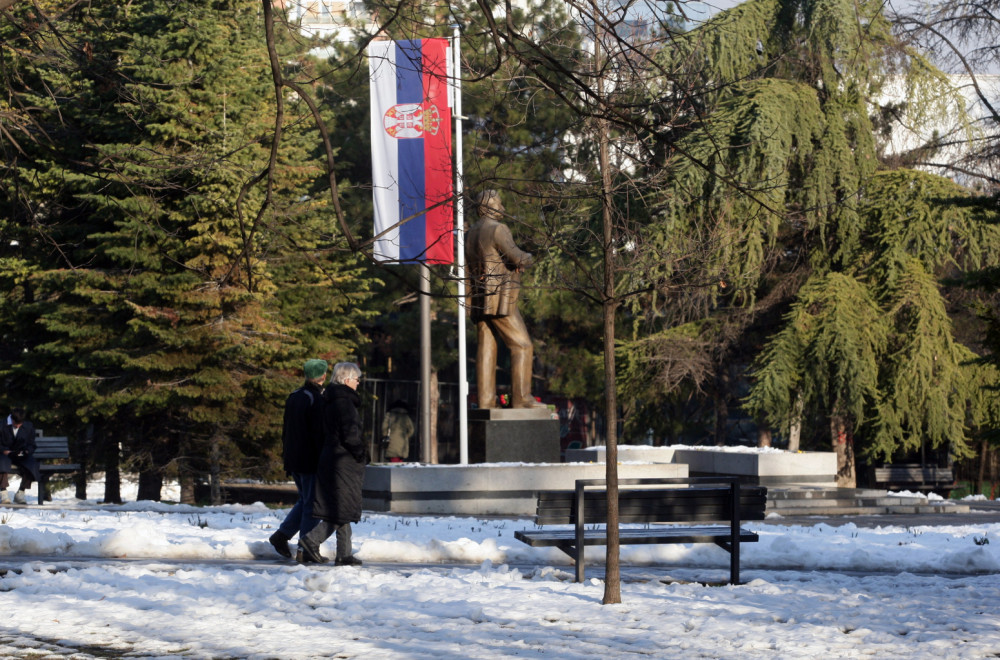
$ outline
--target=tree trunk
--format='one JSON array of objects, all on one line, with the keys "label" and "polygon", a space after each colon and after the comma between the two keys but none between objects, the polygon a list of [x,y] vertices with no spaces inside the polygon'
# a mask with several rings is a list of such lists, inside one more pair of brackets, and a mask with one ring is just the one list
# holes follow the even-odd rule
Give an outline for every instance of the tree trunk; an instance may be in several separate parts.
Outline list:
[{"label": "tree trunk", "polygon": [[211,504],[220,506],[223,502],[221,487],[221,451],[220,449],[221,439],[218,433],[214,433],[210,441],[210,490]]},{"label": "tree trunk", "polygon": [[188,470],[179,473],[178,477],[180,489],[180,503],[192,505],[196,504],[195,485],[194,475]]},{"label": "tree trunk", "polygon": [[790,424],[789,433],[788,452],[798,452],[800,449],[800,442],[803,407],[803,402],[801,392],[797,396],[794,408],[794,413]]},{"label": "tree trunk", "polygon": [[758,427],[758,439],[757,446],[763,448],[772,446],[772,433],[770,428],[762,425]]},{"label": "tree trunk", "polygon": [[[603,257],[603,326],[604,378],[607,427],[606,458],[607,532],[605,588],[603,604],[621,604],[621,596],[619,554],[620,550],[618,498],[617,447],[617,407],[615,353],[615,322],[617,303],[615,295],[613,226],[609,148],[609,128],[606,120],[598,119],[597,126],[601,182]],[[605,82],[601,73],[603,66],[601,52],[603,33],[598,22],[595,43],[595,69],[597,73],[597,95],[600,103],[604,101]],[[595,0],[591,0],[595,16],[601,16]]]},{"label": "tree trunk", "polygon": [[[621,603],[620,569],[619,556],[620,550],[618,496],[617,447],[617,399],[616,394],[614,341],[615,301],[613,297],[605,300],[603,307],[604,323],[604,355],[606,414],[606,437],[607,536],[605,589],[603,600],[604,604]],[[610,271],[610,264],[606,264],[605,268]]]},{"label": "tree trunk", "polygon": [[715,419],[713,438],[715,446],[726,446],[728,439],[728,420],[729,418],[727,397],[729,381],[727,368],[723,366],[716,372],[713,400]]},{"label": "tree trunk", "polygon": [[160,501],[161,496],[163,481],[162,471],[156,466],[152,466],[141,469],[139,475],[138,493],[137,500]]},{"label": "tree trunk", "polygon": [[[183,454],[176,462],[179,486],[180,486],[180,503],[192,505],[196,503],[195,490],[195,472],[191,469],[190,447],[185,447]],[[182,443],[183,446],[188,443]]]},{"label": "tree trunk", "polygon": [[103,501],[106,504],[119,504],[123,502],[121,494],[120,455],[120,444],[117,435],[110,433],[104,428],[101,433],[102,456],[105,474],[105,489]]},{"label": "tree trunk", "polygon": [[989,445],[987,439],[982,439],[981,444],[979,466],[977,477],[975,483],[975,490],[973,494],[980,494],[984,492],[985,474],[986,468],[989,458]]},{"label": "tree trunk", "polygon": [[94,435],[95,435],[93,423],[86,425],[84,430],[78,437],[74,459],[81,467],[80,471],[74,475],[75,497],[80,500],[87,500],[86,492],[88,476],[97,457],[93,455],[95,448]]},{"label": "tree trunk", "polygon": [[715,446],[725,446],[727,439],[728,406],[725,399],[725,395],[717,391],[713,396],[715,419],[713,433],[713,442]]},{"label": "tree trunk", "polygon": [[855,461],[853,447],[853,438],[849,431],[847,422],[843,416],[834,414],[830,420],[830,426],[833,449],[837,457],[837,486],[843,488],[855,488],[857,484],[855,468]]}]

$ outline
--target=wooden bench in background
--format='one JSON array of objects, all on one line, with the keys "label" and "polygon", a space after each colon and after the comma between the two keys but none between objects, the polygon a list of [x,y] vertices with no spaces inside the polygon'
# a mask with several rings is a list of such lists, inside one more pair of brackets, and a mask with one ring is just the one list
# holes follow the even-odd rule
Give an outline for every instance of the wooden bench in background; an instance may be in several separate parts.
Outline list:
[{"label": "wooden bench in background", "polygon": [[79,464],[65,462],[70,458],[68,439],[64,437],[44,437],[41,430],[36,430],[36,449],[34,455],[40,465],[40,478],[38,482],[38,504],[44,504],[48,495],[48,483],[50,475],[65,473],[74,473],[82,470]]},{"label": "wooden bench in background", "polygon": [[946,496],[955,486],[953,470],[949,467],[925,466],[918,464],[888,464],[875,468],[875,478],[876,486],[890,490],[914,490],[922,492],[937,491],[943,491]]},{"label": "wooden bench in background", "polygon": [[[647,523],[646,528],[619,528],[619,544],[713,543],[730,552],[730,583],[739,584],[740,543],[758,541],[758,535],[741,527],[742,520],[764,520],[766,504],[766,488],[758,486],[741,486],[737,478],[697,477],[699,478],[623,479],[619,481],[619,524]],[[602,479],[576,480],[575,490],[539,492],[535,519],[536,525],[574,525],[572,530],[524,530],[515,532],[515,537],[533,547],[557,547],[576,561],[576,582],[584,581],[584,546],[607,544],[607,520],[606,481]],[[723,523],[727,524],[704,525],[710,522]],[[684,523],[680,525],[668,525],[664,523]]]}]

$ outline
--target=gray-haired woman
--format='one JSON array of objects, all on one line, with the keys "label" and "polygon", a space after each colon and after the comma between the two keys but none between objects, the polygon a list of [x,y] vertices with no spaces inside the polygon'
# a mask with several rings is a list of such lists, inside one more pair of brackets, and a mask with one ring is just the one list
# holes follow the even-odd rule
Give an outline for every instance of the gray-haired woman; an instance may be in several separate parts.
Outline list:
[{"label": "gray-haired woman", "polygon": [[361,369],[355,363],[344,362],[335,364],[331,381],[324,393],[326,404],[324,411],[325,441],[319,460],[313,511],[313,516],[319,522],[300,542],[296,559],[301,563],[322,563],[329,560],[320,554],[320,545],[336,532],[336,565],[360,566],[362,561],[353,556],[351,542],[351,523],[360,521],[362,506],[362,490],[365,466],[368,462],[367,449],[362,437],[362,424],[359,412],[360,398],[357,391],[361,376]]}]

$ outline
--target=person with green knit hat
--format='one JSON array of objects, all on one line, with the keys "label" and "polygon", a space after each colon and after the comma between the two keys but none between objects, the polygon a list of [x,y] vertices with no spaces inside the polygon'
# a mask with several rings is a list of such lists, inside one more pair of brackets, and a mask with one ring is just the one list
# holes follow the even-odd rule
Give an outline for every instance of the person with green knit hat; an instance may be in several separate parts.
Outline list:
[{"label": "person with green knit hat", "polygon": [[313,503],[319,457],[324,443],[323,418],[324,403],[323,388],[329,363],[320,359],[310,359],[305,362],[303,368],[305,383],[287,397],[284,413],[282,437],[284,469],[294,481],[297,489],[297,501],[277,530],[270,536],[269,541],[278,553],[287,558],[293,557],[288,541],[297,533],[301,540],[318,522],[313,516]]},{"label": "person with green knit hat", "polygon": [[304,373],[307,381],[311,381],[321,377],[325,377],[328,368],[328,364],[326,361],[319,359],[310,359],[304,363]]}]

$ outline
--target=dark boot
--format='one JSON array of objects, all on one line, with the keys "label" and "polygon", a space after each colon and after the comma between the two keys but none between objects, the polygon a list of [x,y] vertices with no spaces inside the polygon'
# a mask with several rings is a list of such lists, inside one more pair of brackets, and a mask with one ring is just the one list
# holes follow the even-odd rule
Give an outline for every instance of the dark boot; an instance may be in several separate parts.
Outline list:
[{"label": "dark boot", "polygon": [[318,548],[314,548],[300,538],[296,555],[296,561],[301,564],[310,563],[318,563],[320,564],[329,562],[329,558],[321,555]]},{"label": "dark boot", "polygon": [[268,540],[277,552],[282,556],[291,559],[292,555],[288,542],[291,539],[279,530],[270,536]]},{"label": "dark boot", "polygon": [[360,559],[353,555],[342,558],[336,558],[335,563],[336,566],[353,566],[360,567],[364,563]]}]

